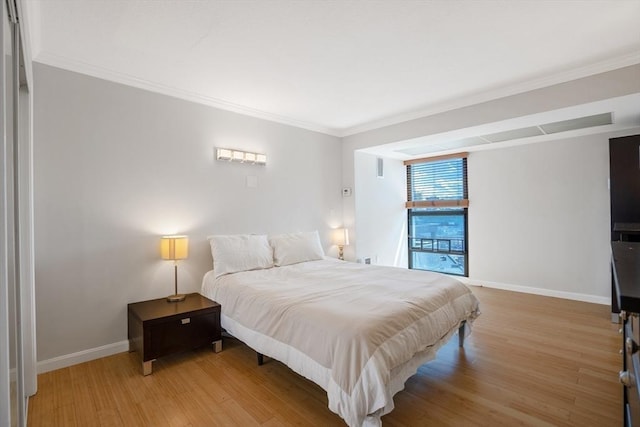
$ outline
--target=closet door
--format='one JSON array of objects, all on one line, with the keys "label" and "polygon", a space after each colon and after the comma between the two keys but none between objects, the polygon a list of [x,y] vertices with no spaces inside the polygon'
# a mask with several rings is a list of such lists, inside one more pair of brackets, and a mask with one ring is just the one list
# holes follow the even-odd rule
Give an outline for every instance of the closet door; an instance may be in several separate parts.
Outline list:
[{"label": "closet door", "polygon": [[[24,177],[22,163],[29,163],[30,149],[24,154],[25,143],[30,143],[30,132],[24,132],[30,125],[30,111],[20,112],[20,94],[25,93],[28,100],[28,86],[24,73],[25,68],[22,59],[20,32],[17,16],[17,5],[15,0],[2,1],[2,18],[0,22],[0,44],[2,48],[2,57],[0,61],[0,276],[0,426],[26,426],[27,395],[24,382],[25,362],[23,331],[24,320],[32,311],[32,307],[23,304],[25,291],[21,285],[21,278],[29,271],[20,259],[23,254],[22,235],[26,233],[27,239],[31,239],[31,233],[21,223],[21,217],[29,217],[31,187],[23,185],[25,181],[30,183],[29,176]],[[35,369],[35,363],[28,358],[29,373]],[[27,274],[29,289],[33,286],[32,275]],[[35,380],[29,389],[35,391]],[[31,249],[31,242],[27,241],[27,247]],[[29,340],[34,335],[29,331]],[[36,346],[28,346],[31,351]],[[26,204],[28,209],[20,208]]]},{"label": "closet door", "polygon": [[2,141],[0,153],[0,342],[0,425],[14,426],[19,424],[20,403],[18,386],[17,351],[17,322],[15,301],[16,293],[14,274],[15,274],[13,252],[13,224],[12,220],[13,210],[13,155],[12,151],[13,145],[13,45],[12,28],[7,3],[3,1],[0,39],[2,48],[2,57],[0,61],[0,125]]}]

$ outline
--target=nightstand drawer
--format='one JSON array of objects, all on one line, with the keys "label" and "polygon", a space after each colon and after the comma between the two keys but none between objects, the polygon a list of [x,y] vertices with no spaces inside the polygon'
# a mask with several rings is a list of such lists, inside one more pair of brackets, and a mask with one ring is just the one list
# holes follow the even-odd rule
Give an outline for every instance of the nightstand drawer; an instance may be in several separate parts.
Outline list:
[{"label": "nightstand drawer", "polygon": [[219,316],[219,310],[209,313],[194,315],[185,315],[177,316],[157,322],[145,329],[144,346],[144,361],[152,360],[165,355],[209,345],[214,341],[219,340],[218,331],[220,331]]}]

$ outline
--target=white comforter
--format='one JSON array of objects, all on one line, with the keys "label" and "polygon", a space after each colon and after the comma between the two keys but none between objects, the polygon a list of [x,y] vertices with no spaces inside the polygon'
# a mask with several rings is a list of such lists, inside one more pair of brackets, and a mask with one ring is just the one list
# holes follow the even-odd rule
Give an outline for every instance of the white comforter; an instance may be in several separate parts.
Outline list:
[{"label": "white comforter", "polygon": [[393,395],[402,388],[406,379],[414,373],[419,365],[434,357],[435,352],[457,329],[464,320],[469,326],[478,314],[478,301],[465,285],[451,277],[428,272],[350,263],[327,259],[267,269],[230,274],[215,279],[209,272],[203,281],[202,294],[220,303],[222,307],[222,327],[261,353],[282,361],[295,371],[317,383],[327,391],[330,409],[340,415],[350,426],[379,425],[381,415],[393,409]]}]

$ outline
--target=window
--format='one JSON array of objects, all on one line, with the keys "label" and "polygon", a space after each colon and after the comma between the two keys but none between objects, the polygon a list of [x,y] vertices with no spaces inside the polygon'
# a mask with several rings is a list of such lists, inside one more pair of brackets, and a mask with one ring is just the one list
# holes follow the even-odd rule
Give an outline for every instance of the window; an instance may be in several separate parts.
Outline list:
[{"label": "window", "polygon": [[467,181],[467,153],[460,154],[408,161],[404,162],[407,169],[407,197],[409,241],[409,268],[435,271],[450,274],[468,276],[467,211],[468,204]]}]

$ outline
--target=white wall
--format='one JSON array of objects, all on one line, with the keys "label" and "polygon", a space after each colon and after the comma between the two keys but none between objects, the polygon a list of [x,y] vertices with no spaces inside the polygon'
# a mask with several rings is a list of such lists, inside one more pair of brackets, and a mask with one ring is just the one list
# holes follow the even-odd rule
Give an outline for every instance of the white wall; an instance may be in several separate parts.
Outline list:
[{"label": "white wall", "polygon": [[[610,292],[609,253],[609,203],[607,187],[608,171],[607,138],[623,135],[615,134],[591,136],[488,151],[473,152],[469,158],[470,208],[469,212],[470,278],[472,282],[498,287],[604,303],[608,303]],[[344,199],[343,214],[346,225],[357,232],[346,256],[354,259],[367,254],[384,253],[389,249],[384,246],[395,238],[396,230],[387,226],[397,221],[383,216],[372,218],[366,216],[359,195],[364,169],[360,152],[374,146],[513,118],[640,92],[640,64],[573,81],[430,116],[345,137],[342,145],[344,187],[357,186],[355,197]],[[387,233],[373,241],[366,236],[375,233]],[[387,196],[390,201],[397,198],[396,191],[390,189]],[[632,129],[623,134],[640,133]],[[377,194],[378,200],[386,198],[381,194]],[[522,246],[516,242],[520,237],[523,241]]]},{"label": "white wall", "polygon": [[[468,160],[469,206],[469,278],[471,283],[607,304],[610,297],[610,232],[608,180],[608,138],[617,135],[595,135],[470,153]],[[401,161],[386,159],[386,164],[395,164],[396,185],[383,185],[375,182],[375,156],[355,151],[355,228],[358,236],[356,257],[380,254],[380,264],[407,267],[406,253],[400,262],[393,262],[393,255],[397,249],[398,235],[403,234],[402,246],[406,250],[406,229],[399,231],[406,223],[404,167]]]},{"label": "white wall", "polygon": [[501,149],[474,152],[468,157],[469,206],[469,278],[476,283],[490,282],[493,286],[532,291],[539,293],[596,302],[608,302],[610,297],[610,208],[608,187],[609,163],[607,135],[592,135]]},{"label": "white wall", "polygon": [[[198,291],[201,278],[212,262],[205,236],[215,233],[259,233],[320,229],[325,249],[335,255],[328,229],[343,224],[351,229],[352,244],[344,249],[347,259],[378,255],[378,263],[392,265],[406,264],[406,253],[397,256],[397,240],[405,221],[405,209],[380,207],[385,192],[402,205],[405,191],[397,192],[402,178],[378,182],[373,172],[375,159],[356,150],[390,142],[631,93],[637,90],[637,66],[412,121],[340,139],[216,109],[37,64],[34,68],[35,96],[34,162],[35,180],[36,291],[39,361],[52,360],[102,347],[120,351],[126,339],[126,303],[166,295],[173,291],[171,264],[158,260],[158,236],[168,233],[185,233],[191,237],[190,258],[179,265],[180,292]],[[270,157],[266,168],[213,161],[215,145],[265,153]],[[524,286],[557,287],[544,277],[533,284],[532,276],[500,276],[481,260],[470,259],[471,276],[488,281],[517,280]],[[606,294],[590,285],[559,284],[562,292],[591,292],[597,296]],[[495,153],[478,154],[476,166],[470,160],[470,168],[491,177],[485,166]],[[590,255],[597,257],[595,276],[602,277],[602,255],[597,251]],[[341,199],[340,187],[354,187],[354,197]],[[470,227],[480,234],[489,232],[470,217]],[[256,176],[259,188],[246,188],[247,176]],[[400,165],[387,162],[387,171],[400,170]],[[601,223],[601,212],[590,219]],[[555,230],[572,224],[554,224]],[[584,270],[578,281],[590,274]]]},{"label": "white wall", "polygon": [[623,96],[640,92],[640,63],[614,70],[514,95],[439,113],[359,133],[345,137],[344,141],[350,148],[359,149],[447,132],[520,117]]},{"label": "white wall", "polygon": [[[342,148],[342,187],[353,187],[356,181],[354,152],[379,145],[402,141],[515,118],[636,93],[640,92],[640,80],[637,75],[640,71],[640,64],[631,66],[515,95],[440,113],[344,137]],[[344,199],[343,213],[345,226],[349,227],[353,233],[356,229],[356,197]],[[345,249],[345,257],[355,258],[361,240],[354,234],[353,244]]]},{"label": "white wall", "polygon": [[401,160],[384,159],[384,175],[382,179],[377,176],[377,156],[362,152],[355,152],[354,157],[355,183],[355,190],[353,195],[355,204],[355,230],[357,238],[357,246],[354,257],[359,260],[369,257],[374,264],[403,267],[407,267],[407,212],[404,206],[406,199],[406,169]]},{"label": "white wall", "polygon": [[[159,260],[159,235],[179,232],[190,236],[190,257],[179,265],[179,292],[198,292],[203,274],[212,267],[207,234],[243,233],[270,233],[319,229],[327,252],[336,255],[330,243],[330,228],[342,224],[340,139],[330,136],[236,114],[54,68],[35,63],[34,70],[35,90],[34,157],[35,185],[35,239],[38,360],[43,361],[122,342],[127,339],[126,307],[129,302],[165,296],[173,292],[172,264]],[[213,148],[217,146],[267,153],[267,167],[213,161]],[[246,187],[247,176],[256,176],[259,188]]]}]

